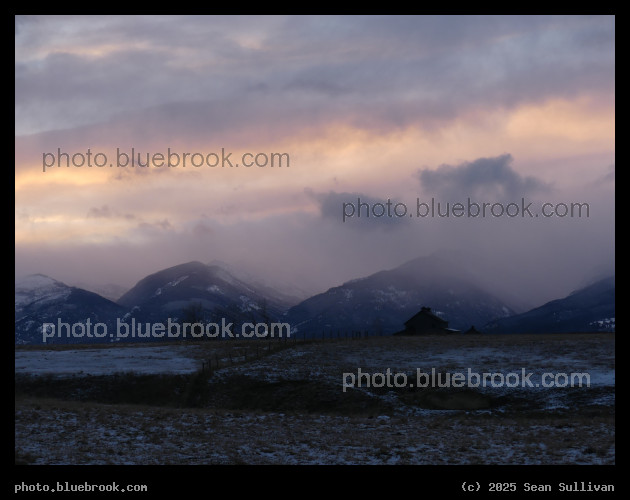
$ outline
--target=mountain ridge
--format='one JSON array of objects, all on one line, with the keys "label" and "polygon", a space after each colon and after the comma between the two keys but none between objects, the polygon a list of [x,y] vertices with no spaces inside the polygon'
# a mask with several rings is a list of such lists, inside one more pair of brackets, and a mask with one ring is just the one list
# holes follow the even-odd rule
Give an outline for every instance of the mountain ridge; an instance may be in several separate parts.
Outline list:
[{"label": "mountain ridge", "polygon": [[[15,344],[65,343],[81,343],[109,341],[113,338],[103,338],[91,337],[86,334],[78,336],[80,329],[72,330],[72,325],[89,321],[93,324],[102,323],[111,334],[115,331],[115,318],[124,314],[124,308],[113,302],[97,294],[77,287],[69,286],[62,282],[42,274],[32,274],[15,282]],[[55,331],[49,329],[48,334],[54,334],[44,340],[43,324],[69,325]]]},{"label": "mountain ridge", "polygon": [[415,258],[391,269],[379,271],[364,277],[347,281],[343,284],[316,295],[291,308],[285,316],[297,333],[316,335],[326,330],[357,330],[375,333],[393,333],[403,327],[404,322],[425,306],[431,307],[443,315],[453,328],[466,329],[474,324],[481,325],[495,317],[513,314],[513,310],[489,292],[476,285],[473,277],[464,269],[447,259],[433,255]]},{"label": "mountain ridge", "polygon": [[[372,333],[390,334],[402,329],[404,322],[424,307],[431,307],[435,313],[448,321],[451,328],[466,330],[471,326],[488,333],[551,332],[560,331],[614,331],[614,276],[609,277],[519,314],[497,294],[480,285],[474,273],[451,258],[434,254],[411,259],[395,267],[350,280],[292,305],[284,300],[286,296],[258,283],[247,283],[218,263],[205,264],[199,261],[192,261],[165,268],[145,276],[115,302],[94,292],[69,285],[43,274],[35,274],[15,280],[15,343],[42,343],[42,324],[60,320],[68,324],[88,320],[104,322],[110,328],[114,328],[116,319],[152,322],[184,321],[192,304],[200,304],[203,317],[196,319],[210,321],[219,316],[238,322],[279,321],[291,323],[293,334],[316,337],[324,332],[368,331]],[[72,343],[86,341],[80,339],[65,339]]]},{"label": "mountain ridge", "polygon": [[489,333],[556,333],[579,332],[615,331],[615,276],[609,276],[582,288],[573,291],[563,298],[553,300],[524,313],[512,316],[508,318],[493,320],[482,328]]}]

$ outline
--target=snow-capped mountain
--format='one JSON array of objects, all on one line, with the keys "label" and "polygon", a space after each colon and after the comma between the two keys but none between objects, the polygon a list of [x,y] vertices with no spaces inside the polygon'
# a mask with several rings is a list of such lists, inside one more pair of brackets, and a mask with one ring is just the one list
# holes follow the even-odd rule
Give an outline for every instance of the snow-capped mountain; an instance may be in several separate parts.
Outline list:
[{"label": "snow-capped mountain", "polygon": [[232,318],[236,321],[262,321],[266,315],[268,320],[279,317],[288,307],[279,296],[268,289],[260,289],[237,278],[222,267],[215,265],[208,265],[195,261],[165,269],[145,277],[119,299],[117,303],[130,310],[130,316],[141,321],[154,321],[165,322],[169,317],[174,321],[183,321],[187,309],[193,304],[201,305],[203,319],[209,321],[214,316]]},{"label": "snow-capped mountain", "polygon": [[510,317],[493,321],[483,327],[483,331],[490,333],[547,333],[615,331],[615,280],[613,276],[598,281],[588,286],[573,292],[565,298],[554,300],[527,312]]},{"label": "snow-capped mountain", "polygon": [[457,329],[467,329],[472,325],[480,326],[494,318],[511,316],[515,312],[500,299],[478,286],[472,276],[451,260],[432,255],[415,259],[393,269],[379,272],[363,278],[352,280],[308,299],[291,308],[285,316],[297,334],[319,335],[323,332],[368,331],[372,333],[393,333],[404,328],[403,324],[424,306],[429,307],[449,322],[449,327]]},{"label": "snow-capped mountain", "polygon": [[[191,262],[159,271],[142,279],[116,302],[81,288],[69,286],[45,275],[36,274],[15,281],[15,344],[44,343],[43,323],[75,325],[102,323],[113,337],[117,331],[117,320],[166,323],[169,317],[175,322],[197,321],[214,322],[222,318],[237,325],[244,322],[278,321],[291,323],[293,334],[311,336],[356,331],[389,334],[403,329],[403,324],[423,307],[430,307],[434,313],[448,321],[451,328],[465,330],[473,325],[487,333],[615,331],[615,285],[613,276],[518,316],[511,307],[493,293],[478,284],[479,280],[451,259],[437,255],[415,259],[395,268],[350,281],[309,298],[290,308],[285,295],[267,286],[251,283],[237,277],[222,266]],[[46,343],[72,343],[153,340],[149,338],[107,338],[55,331],[55,335],[46,339]]]},{"label": "snow-capped mountain", "polygon": [[57,300],[64,300],[71,293],[71,288],[63,283],[42,274],[33,274],[15,281],[15,310],[16,314],[33,303],[39,302],[43,304]]},{"label": "snow-capped mountain", "polygon": [[[44,323],[56,324],[55,330],[49,329],[48,333],[54,333],[54,337],[47,338],[46,343],[66,343],[109,342],[111,338],[97,337],[90,337],[87,331],[79,329],[72,330],[71,326],[77,323],[87,324],[88,320],[92,324],[103,323],[109,333],[115,332],[117,318],[126,313],[123,307],[92,292],[68,285],[41,274],[34,274],[15,281],[15,344],[43,343],[42,327]],[[60,324],[67,324],[71,328],[59,327]],[[103,329],[96,333],[101,334]]]}]

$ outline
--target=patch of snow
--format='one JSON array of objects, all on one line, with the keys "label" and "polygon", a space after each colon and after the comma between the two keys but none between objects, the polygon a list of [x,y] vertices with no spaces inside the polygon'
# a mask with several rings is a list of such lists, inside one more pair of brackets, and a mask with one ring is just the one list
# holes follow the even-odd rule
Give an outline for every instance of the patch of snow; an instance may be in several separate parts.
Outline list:
[{"label": "patch of snow", "polygon": [[376,302],[380,303],[393,302],[402,306],[403,305],[409,302],[409,295],[408,291],[404,290],[399,290],[392,286],[390,286],[385,290],[373,290],[372,294],[375,298]]},{"label": "patch of snow", "polygon": [[248,297],[244,295],[242,295],[239,297],[242,303],[240,307],[241,312],[247,312],[252,310],[252,309],[256,310],[260,310],[261,309],[253,300]]},{"label": "patch of snow", "polygon": [[166,286],[176,286],[190,276],[186,275],[181,277],[180,277],[168,283]]},{"label": "patch of snow", "polygon": [[199,369],[199,361],[193,358],[189,347],[139,347],[81,349],[71,350],[19,350],[15,352],[15,373],[24,373],[40,375],[45,374],[50,374],[62,376],[83,375],[104,375],[122,372],[129,372],[145,374],[162,373],[191,373]]},{"label": "patch of snow", "polygon": [[174,280],[169,282],[165,285],[164,286],[159,288],[155,291],[153,296],[157,296],[161,294],[164,288],[168,287],[172,287],[176,286],[183,281],[189,277],[189,275],[185,275],[178,278]]}]

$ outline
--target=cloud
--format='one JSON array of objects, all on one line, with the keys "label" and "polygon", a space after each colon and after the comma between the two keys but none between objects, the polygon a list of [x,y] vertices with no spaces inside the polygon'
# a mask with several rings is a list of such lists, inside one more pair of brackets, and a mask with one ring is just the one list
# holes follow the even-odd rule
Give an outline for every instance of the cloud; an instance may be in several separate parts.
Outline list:
[{"label": "cloud", "polygon": [[610,182],[614,183],[615,181],[615,164],[612,164],[607,167],[607,173],[602,177],[602,181],[605,182]]},{"label": "cloud", "polygon": [[104,205],[101,207],[92,207],[87,214],[87,218],[109,218],[113,216],[113,215],[108,205]]},{"label": "cloud", "polygon": [[[42,16],[37,22],[22,23],[16,38],[16,130],[21,134],[90,124],[169,103],[175,107],[206,100],[229,103],[230,113],[213,114],[219,127],[226,118],[237,128],[249,123],[262,128],[275,116],[284,121],[296,113],[318,120],[339,120],[341,108],[344,120],[367,128],[436,127],[466,111],[484,107],[508,108],[586,92],[614,93],[614,84],[608,76],[615,70],[613,16],[582,17],[578,16],[482,16],[351,16],[297,17],[269,16],[264,18],[127,16],[80,17]],[[249,95],[257,97],[259,103],[249,103]]]},{"label": "cloud", "polygon": [[509,153],[495,157],[483,158],[453,166],[444,164],[433,170],[428,168],[418,169],[417,176],[421,182],[423,190],[428,193],[445,198],[460,201],[469,197],[484,201],[495,201],[514,200],[541,193],[550,192],[551,186],[534,177],[521,175],[512,168],[513,158]]},{"label": "cloud", "polygon": [[163,220],[154,222],[154,223],[141,222],[137,227],[144,230],[152,231],[153,229],[166,230],[172,229],[172,226],[167,218]]},{"label": "cloud", "polygon": [[192,229],[192,234],[197,237],[202,238],[207,238],[212,237],[214,232],[212,228],[206,223],[202,221],[195,223]]},{"label": "cloud", "polygon": [[331,191],[324,193],[317,193],[307,189],[306,194],[317,201],[322,219],[335,221],[353,229],[366,230],[391,229],[407,225],[409,221],[406,205],[399,200],[393,199],[383,199],[360,193],[339,192]]},{"label": "cloud", "polygon": [[104,218],[108,219],[115,218],[122,218],[128,220],[132,220],[136,219],[136,215],[129,213],[121,213],[116,210],[112,210],[108,205],[105,204],[100,207],[91,207],[87,214],[86,218]]},{"label": "cloud", "polygon": [[[614,162],[615,16],[27,16],[16,19],[15,76],[16,271],[45,273],[63,281],[119,282],[128,285],[150,273],[188,260],[241,262],[269,276],[313,292],[446,248],[455,248],[481,257],[504,287],[539,300],[568,292],[591,267],[614,262],[614,170],[604,172],[600,167]],[[411,217],[375,217],[388,203],[404,202],[411,209],[420,193],[442,198],[485,197],[490,201],[543,195],[552,189],[557,202],[589,201],[593,216],[587,220],[424,219]],[[129,152],[142,153],[234,151],[233,159],[244,152],[289,152],[291,168],[274,169],[54,168],[42,172],[42,152],[101,152],[114,159],[116,148]],[[368,203],[371,215],[343,219],[343,203]]]},{"label": "cloud", "polygon": [[292,82],[291,82],[284,87],[288,90],[298,90],[308,92],[320,93],[329,97],[334,97],[348,93],[349,89],[334,82],[319,80],[316,78],[301,78]]}]

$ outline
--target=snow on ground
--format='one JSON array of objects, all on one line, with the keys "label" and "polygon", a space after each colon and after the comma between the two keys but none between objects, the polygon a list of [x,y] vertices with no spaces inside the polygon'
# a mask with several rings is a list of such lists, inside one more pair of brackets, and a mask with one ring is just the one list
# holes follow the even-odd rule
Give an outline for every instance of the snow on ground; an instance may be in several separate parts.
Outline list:
[{"label": "snow on ground", "polygon": [[195,346],[145,346],[139,347],[88,348],[61,350],[15,350],[15,373],[41,375],[48,374],[64,376],[75,375],[103,375],[121,372],[132,372],[140,374],[175,373],[192,373],[200,368],[200,362],[191,356]]},{"label": "snow on ground", "polygon": [[[560,341],[539,336],[525,342],[512,342],[492,336],[484,345],[472,340],[459,338],[446,343],[438,338],[398,340],[394,338],[375,338],[368,341],[338,341],[289,344],[288,348],[256,360],[222,368],[215,373],[218,378],[235,374],[247,375],[265,381],[322,379],[341,386],[344,374],[373,373],[405,373],[410,381],[415,378],[419,369],[423,374],[432,372],[474,374],[532,374],[529,380],[542,389],[542,376],[546,373],[559,376],[558,381],[565,384],[568,379],[561,374],[589,374],[591,387],[615,386],[614,341],[602,346],[597,337],[581,342]],[[190,373],[200,368],[202,345],[197,343],[186,345],[156,346],[133,346],[100,348],[15,350],[15,373],[46,374],[104,374],[118,372],[157,373]],[[206,359],[230,346],[229,341],[203,344]],[[263,352],[268,344],[240,343],[240,346],[260,345]],[[238,353],[234,348],[229,356],[240,360]],[[226,364],[225,352],[220,358]]]},{"label": "snow on ground", "polygon": [[116,407],[109,405],[84,405],[40,402],[36,405],[27,404],[16,410],[15,441],[18,456],[33,464],[435,464],[519,464],[613,464],[615,459],[614,428],[603,418],[593,418],[583,421],[551,416],[545,419],[493,418],[472,413],[453,415],[447,418],[442,415],[409,418],[381,416],[367,417],[219,411],[211,410]]},{"label": "snow on ground", "polygon": [[[512,373],[522,375],[523,371],[534,374],[528,379],[534,384],[542,384],[542,374],[587,373],[590,377],[590,386],[615,386],[614,351],[614,341],[602,344],[597,337],[588,343],[552,342],[539,336],[526,343],[497,342],[497,337],[489,338],[490,344],[481,345],[457,339],[457,345],[440,343],[439,338],[398,340],[391,338],[376,338],[366,342],[347,341],[300,344],[267,357],[244,365],[219,370],[219,376],[236,372],[269,381],[284,379],[310,379],[321,376],[339,383],[344,373],[357,374],[358,370],[370,373],[383,373],[389,368],[392,373],[404,373],[415,376],[418,369],[425,373],[437,372],[462,373],[498,373],[505,375]],[[559,383],[564,383],[564,376],[558,376]]]},{"label": "snow on ground", "polygon": [[[286,380],[317,380],[342,389],[344,383],[359,380],[359,374],[384,374],[389,370],[392,375],[405,374],[408,386],[417,383],[417,369],[430,374],[434,368],[436,373],[464,374],[467,385],[469,369],[472,374],[471,382],[475,384],[477,375],[489,374],[485,384],[471,387],[492,397],[507,396],[532,397],[549,410],[574,408],[585,404],[592,405],[615,406],[615,381],[614,340],[585,336],[573,342],[570,337],[545,338],[541,336],[502,339],[498,337],[467,339],[458,336],[446,341],[437,337],[399,340],[391,338],[377,338],[367,341],[350,341],[298,344],[294,347],[248,363],[225,367],[216,371],[214,380],[224,380],[236,374],[271,383]],[[591,385],[579,387],[580,375],[573,376],[575,389],[569,387],[572,374],[588,374]],[[502,381],[501,377],[489,378],[494,373],[500,374],[509,382],[519,381],[519,385],[510,388],[508,384],[492,385],[491,380]],[[404,408],[403,414],[424,414],[436,411],[417,408]],[[358,390],[371,395],[364,382],[361,387],[348,387],[347,391]],[[556,375],[558,383],[549,387],[543,387],[543,377],[548,385]],[[388,400],[392,393],[378,394],[382,400]],[[534,387],[529,386],[524,380],[528,380]]]},{"label": "snow on ground", "polygon": [[[15,422],[16,457],[31,464],[491,464],[615,464],[614,377],[615,366],[614,335],[604,335],[431,337],[407,339],[384,338],[299,343],[270,343],[284,349],[257,357],[237,355],[257,344],[243,341],[152,346],[117,346],[105,348],[15,349],[16,373],[75,375],[132,371],[140,373],[184,373],[198,370],[202,359],[220,359],[222,367],[214,372],[209,383],[229,380],[232,375],[247,375],[259,381],[304,380],[317,381],[342,391],[343,373],[390,371],[412,373],[417,369],[455,372],[471,370],[507,373],[524,369],[539,375],[545,372],[589,372],[592,389],[512,389],[526,399],[522,410],[504,411],[500,408],[474,411],[420,409],[406,412],[392,391],[378,396],[399,406],[387,415],[378,412],[347,415],[210,408],[171,408],[43,399],[16,399]],[[527,399],[533,394],[544,399],[545,407],[528,408]],[[261,351],[271,344],[259,343]]]}]

